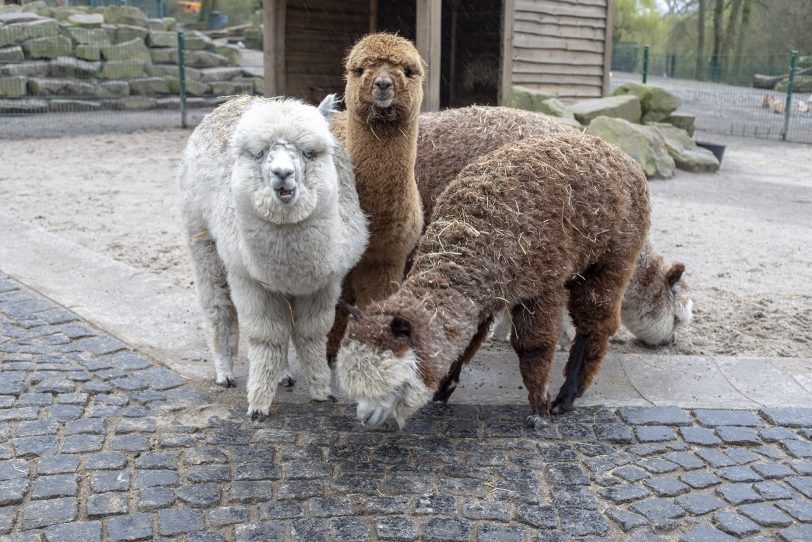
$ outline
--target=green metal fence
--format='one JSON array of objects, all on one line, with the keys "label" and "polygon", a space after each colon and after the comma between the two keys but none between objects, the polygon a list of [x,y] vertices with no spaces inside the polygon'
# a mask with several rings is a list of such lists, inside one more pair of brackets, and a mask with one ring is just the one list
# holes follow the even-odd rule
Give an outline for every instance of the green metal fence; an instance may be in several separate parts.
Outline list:
[{"label": "green metal fence", "polygon": [[812,143],[812,58],[793,53],[728,56],[719,59],[701,58],[699,64],[695,55],[649,54],[646,46],[639,48],[638,58],[633,62],[628,61],[630,46],[625,44],[621,52],[627,56],[623,68],[632,67],[631,71],[619,71],[619,64],[613,61],[613,86],[629,81],[637,81],[660,86],[680,97],[684,103],[680,110],[696,116],[696,127],[701,130],[745,136],[770,138],[799,142]]}]

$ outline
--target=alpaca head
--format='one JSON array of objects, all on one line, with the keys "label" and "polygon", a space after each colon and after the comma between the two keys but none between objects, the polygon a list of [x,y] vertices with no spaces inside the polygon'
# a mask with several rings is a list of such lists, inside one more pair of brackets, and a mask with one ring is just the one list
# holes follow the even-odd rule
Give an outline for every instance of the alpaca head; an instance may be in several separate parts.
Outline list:
[{"label": "alpaca head", "polygon": [[400,425],[430,399],[434,386],[426,382],[433,379],[421,356],[427,343],[431,342],[430,315],[424,308],[395,302],[391,299],[369,305],[360,316],[349,324],[347,335],[337,356],[337,375],[341,387],[357,404],[357,417],[365,426],[376,427],[392,417]]},{"label": "alpaca head", "polygon": [[349,111],[353,111],[365,122],[373,121],[395,123],[414,118],[418,116],[423,96],[422,85],[424,74],[424,63],[414,45],[407,39],[388,33],[370,34],[357,42],[348,55],[345,62],[345,75],[346,81],[345,100]]},{"label": "alpaca head", "polygon": [[232,175],[232,185],[237,209],[246,210],[262,219],[277,224],[300,222],[310,216],[316,208],[335,199],[338,188],[337,172],[331,156],[335,142],[329,128],[328,118],[335,104],[335,95],[330,95],[316,108],[291,99],[257,100],[241,117],[234,130],[231,141],[234,164]]},{"label": "alpaca head", "polygon": [[652,279],[652,283],[640,285],[633,305],[628,306],[624,300],[623,313],[623,324],[641,341],[651,346],[668,346],[675,342],[677,328],[691,322],[693,303],[687,283],[683,278],[685,267],[682,263],[675,263],[668,269],[659,261],[660,267]]}]

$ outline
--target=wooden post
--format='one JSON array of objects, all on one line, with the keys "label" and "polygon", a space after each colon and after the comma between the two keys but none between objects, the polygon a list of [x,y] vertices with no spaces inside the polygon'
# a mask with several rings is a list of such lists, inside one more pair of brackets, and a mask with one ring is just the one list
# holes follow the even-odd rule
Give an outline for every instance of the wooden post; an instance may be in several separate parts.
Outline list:
[{"label": "wooden post", "polygon": [[497,104],[504,105],[510,100],[512,93],[513,42],[513,26],[515,14],[515,5],[514,0],[503,0],[502,27],[501,62],[501,78],[498,91]]},{"label": "wooden post", "polygon": [[457,57],[458,53],[457,48],[457,38],[459,11],[459,0],[451,0],[451,7],[452,11],[451,16],[450,43],[448,83],[448,103],[449,107],[455,107],[456,103],[456,84]]},{"label": "wooden post", "polygon": [[264,56],[263,60],[264,82],[264,95],[268,97],[285,95],[285,34],[286,0],[263,0],[263,46]]},{"label": "wooden post", "polygon": [[424,97],[422,105],[422,111],[439,111],[440,103],[441,59],[441,41],[442,23],[441,14],[442,0],[416,0],[417,4],[416,15],[416,46],[422,57],[428,64],[428,69],[424,82]]},{"label": "wooden post", "polygon": [[608,96],[610,89],[610,75],[612,59],[613,31],[613,22],[614,0],[607,0],[607,10],[605,32],[603,68],[602,89],[602,96]]},{"label": "wooden post", "polygon": [[370,0],[369,21],[369,33],[373,33],[377,32],[378,6],[378,0]]}]

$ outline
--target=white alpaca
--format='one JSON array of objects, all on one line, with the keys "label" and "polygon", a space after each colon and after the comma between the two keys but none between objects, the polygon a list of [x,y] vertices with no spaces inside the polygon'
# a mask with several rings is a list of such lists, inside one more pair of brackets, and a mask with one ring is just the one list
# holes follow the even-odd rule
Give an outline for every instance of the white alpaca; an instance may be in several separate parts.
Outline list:
[{"label": "white alpaca", "polygon": [[278,381],[286,369],[289,340],[293,342],[312,397],[317,400],[333,399],[330,388],[331,372],[325,360],[326,336],[332,325],[342,279],[359,260],[367,243],[367,226],[357,198],[350,159],[331,134],[327,119],[335,105],[332,94],[317,109],[296,100],[241,97],[227,102],[206,117],[190,137],[182,159],[179,181],[184,232],[191,252],[199,299],[210,328],[217,384],[228,387],[236,385],[232,370],[238,344],[238,317],[248,341],[248,414],[255,418],[268,415]]}]

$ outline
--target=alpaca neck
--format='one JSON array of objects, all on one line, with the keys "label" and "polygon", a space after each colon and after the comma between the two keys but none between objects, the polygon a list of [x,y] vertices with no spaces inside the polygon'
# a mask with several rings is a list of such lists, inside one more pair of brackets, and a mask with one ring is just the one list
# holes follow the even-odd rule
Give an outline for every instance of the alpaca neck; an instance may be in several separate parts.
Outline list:
[{"label": "alpaca neck", "polygon": [[417,117],[401,122],[384,122],[376,121],[368,122],[354,115],[349,115],[346,135],[348,151],[353,158],[358,183],[365,189],[390,193],[394,190],[413,188],[414,183],[414,165],[416,158],[417,126]]}]

